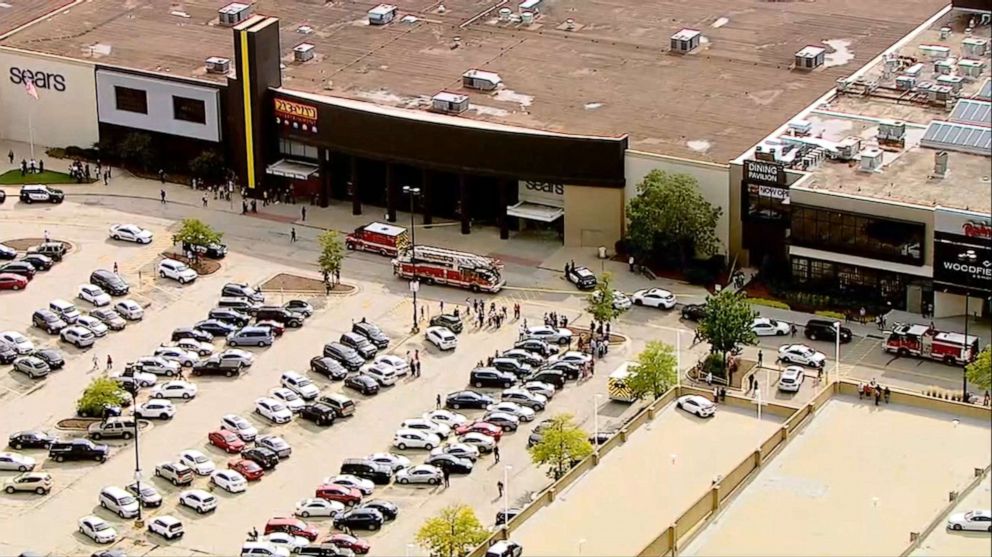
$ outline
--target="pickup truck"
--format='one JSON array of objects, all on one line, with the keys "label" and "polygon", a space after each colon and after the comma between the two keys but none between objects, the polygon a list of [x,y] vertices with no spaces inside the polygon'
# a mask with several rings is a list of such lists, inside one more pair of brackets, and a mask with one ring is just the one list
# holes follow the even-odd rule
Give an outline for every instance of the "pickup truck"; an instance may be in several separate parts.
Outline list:
[{"label": "pickup truck", "polygon": [[236,360],[227,358],[223,359],[217,356],[213,356],[194,364],[191,372],[193,376],[210,375],[222,375],[226,377],[233,377],[239,375],[243,367],[243,362]]}]

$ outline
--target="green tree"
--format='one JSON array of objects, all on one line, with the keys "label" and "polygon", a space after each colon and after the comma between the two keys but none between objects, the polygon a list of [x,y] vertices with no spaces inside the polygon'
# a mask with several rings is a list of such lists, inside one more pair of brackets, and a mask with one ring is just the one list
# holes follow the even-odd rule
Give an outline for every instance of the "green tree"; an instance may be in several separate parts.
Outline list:
[{"label": "green tree", "polygon": [[212,150],[205,150],[189,162],[189,171],[195,176],[213,183],[218,183],[224,180],[226,172],[224,160],[222,156],[216,151]]},{"label": "green tree", "polygon": [[986,346],[977,356],[974,360],[966,366],[967,380],[973,385],[983,390],[987,390],[992,389],[992,347]]},{"label": "green tree", "polygon": [[123,162],[146,171],[150,169],[157,161],[157,157],[152,142],[152,138],[148,134],[135,132],[127,134],[117,147],[117,151],[120,158]]},{"label": "green tree", "polygon": [[223,234],[213,229],[212,227],[200,220],[191,218],[182,220],[179,231],[173,237],[174,241],[183,244],[185,250],[186,245],[203,247],[221,242]]},{"label": "green tree", "polygon": [[630,375],[625,382],[633,394],[639,398],[651,396],[656,399],[669,389],[676,382],[677,374],[677,357],[672,346],[658,341],[649,341],[642,352],[638,355],[636,364],[629,366]]},{"label": "green tree", "polygon": [[638,193],[627,205],[629,247],[638,258],[647,258],[664,251],[671,251],[678,254],[681,265],[685,268],[692,256],[710,257],[719,251],[720,243],[716,234],[717,223],[722,213],[721,208],[712,206],[700,193],[697,180],[690,175],[652,170],[637,186]]},{"label": "green tree", "polygon": [[[750,303],[745,296],[725,289],[718,293],[707,297],[705,307],[705,316],[700,322],[697,330],[701,338],[709,343],[713,352],[721,354],[723,369],[727,371],[726,360],[726,354],[741,345],[752,345],[756,343],[756,336],[752,329],[752,323],[759,313],[752,309]],[[731,374],[727,373],[728,382]]]},{"label": "green tree", "polygon": [[560,478],[577,462],[589,456],[593,451],[593,447],[587,438],[587,434],[580,429],[574,422],[571,414],[564,413],[553,416],[547,425],[541,429],[541,440],[529,448],[532,462],[539,466],[548,466],[547,475],[556,480]]},{"label": "green tree", "polygon": [[462,504],[453,504],[442,509],[437,515],[426,520],[417,533],[415,538],[418,544],[428,550],[432,556],[441,557],[463,557],[488,538],[489,534],[477,517],[470,506]]},{"label": "green tree", "polygon": [[594,317],[596,321],[605,322],[610,322],[618,317],[625,311],[615,308],[613,302],[613,289],[611,286],[612,274],[607,272],[602,274],[597,281],[597,285],[593,292],[587,297],[587,311]]},{"label": "green tree", "polygon": [[344,246],[339,234],[334,230],[326,230],[318,237],[318,241],[320,248],[320,252],[317,262],[318,266],[321,271],[326,282],[339,275],[344,257]]},{"label": "green tree", "polygon": [[81,397],[77,402],[77,413],[82,416],[99,417],[103,415],[104,409],[109,406],[121,406],[125,399],[126,395],[116,381],[107,377],[98,377],[93,380],[84,391]]}]

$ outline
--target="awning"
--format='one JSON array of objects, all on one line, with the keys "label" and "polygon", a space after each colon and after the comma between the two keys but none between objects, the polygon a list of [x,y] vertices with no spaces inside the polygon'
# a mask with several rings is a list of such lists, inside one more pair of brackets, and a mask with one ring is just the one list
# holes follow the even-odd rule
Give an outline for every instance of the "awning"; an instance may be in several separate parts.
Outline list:
[{"label": "awning", "polygon": [[553,222],[564,215],[564,210],[561,208],[527,202],[520,202],[507,208],[507,215],[542,222]]},{"label": "awning", "polygon": [[284,159],[270,165],[266,169],[267,174],[302,180],[307,180],[312,176],[317,174],[319,168],[316,164],[298,161],[290,161]]}]

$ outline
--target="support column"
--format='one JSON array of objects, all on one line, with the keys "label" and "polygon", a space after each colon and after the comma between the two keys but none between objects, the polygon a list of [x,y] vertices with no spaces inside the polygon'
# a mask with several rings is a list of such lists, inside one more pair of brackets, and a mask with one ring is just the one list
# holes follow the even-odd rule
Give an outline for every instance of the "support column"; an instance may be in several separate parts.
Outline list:
[{"label": "support column", "polygon": [[432,224],[431,189],[433,176],[430,170],[426,169],[422,169],[421,199],[423,216],[423,224],[428,225]]},{"label": "support column", "polygon": [[397,221],[396,211],[397,191],[395,180],[395,172],[392,164],[386,164],[386,214],[388,222],[393,223]]},{"label": "support column", "polygon": [[361,198],[359,194],[358,169],[357,158],[351,156],[350,161],[350,172],[348,184],[348,192],[352,199],[352,209],[353,215],[362,215],[362,207]]},{"label": "support column", "polygon": [[318,205],[321,207],[328,207],[331,195],[332,181],[332,174],[331,163],[328,150],[321,147],[318,151],[320,174],[320,190],[318,194]]},{"label": "support column", "polygon": [[462,234],[470,234],[471,229],[470,220],[469,190],[466,175],[462,174],[459,174],[459,187],[460,209],[461,231]]},{"label": "support column", "polygon": [[500,179],[498,183],[498,192],[499,206],[497,216],[500,232],[500,239],[505,240],[509,238],[508,219],[507,213],[508,197],[508,179]]}]

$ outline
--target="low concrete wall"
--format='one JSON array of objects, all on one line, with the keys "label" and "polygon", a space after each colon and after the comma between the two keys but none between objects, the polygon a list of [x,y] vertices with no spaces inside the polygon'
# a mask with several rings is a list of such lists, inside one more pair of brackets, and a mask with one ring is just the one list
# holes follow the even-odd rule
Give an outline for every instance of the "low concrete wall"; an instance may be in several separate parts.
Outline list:
[{"label": "low concrete wall", "polygon": [[[781,417],[788,417],[793,415],[798,408],[774,403],[762,402],[762,412]],[[756,411],[756,405],[753,399],[735,395],[728,393],[725,400],[720,403],[722,404],[738,408],[750,409]],[[708,390],[682,385],[678,396],[688,395],[690,394],[703,396],[712,401],[712,389]]]},{"label": "low concrete wall", "polygon": [[[899,404],[957,415],[962,417],[988,421],[992,415],[992,408],[976,405],[924,396],[918,393],[890,388],[891,393],[890,404]],[[838,387],[840,394],[857,396],[858,383],[842,380]]]},{"label": "low concrete wall", "polygon": [[963,498],[967,497],[975,488],[979,486],[992,469],[992,466],[986,466],[980,473],[976,473],[975,476],[964,489],[960,491],[956,499],[947,503],[944,507],[927,526],[918,535],[907,547],[904,551],[900,553],[900,557],[907,557],[912,554],[937,527],[944,523]]}]

